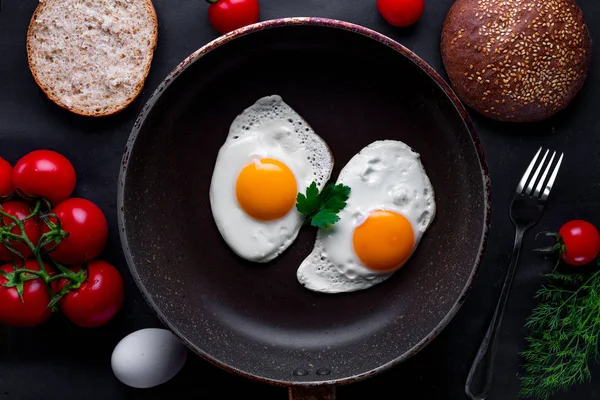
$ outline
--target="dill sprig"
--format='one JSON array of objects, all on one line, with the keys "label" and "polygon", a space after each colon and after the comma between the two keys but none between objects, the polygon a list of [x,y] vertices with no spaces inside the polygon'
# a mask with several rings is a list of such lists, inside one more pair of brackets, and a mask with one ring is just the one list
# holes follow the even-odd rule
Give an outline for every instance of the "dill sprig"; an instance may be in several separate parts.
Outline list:
[{"label": "dill sprig", "polygon": [[535,397],[546,400],[559,390],[566,391],[569,386],[587,381],[591,378],[590,363],[598,360],[598,348],[600,332],[600,269],[590,275],[554,273],[546,275],[547,283],[535,294],[539,301],[524,325],[530,330],[527,339],[527,349],[521,353],[524,360],[523,367],[525,374],[521,379],[520,397]]}]

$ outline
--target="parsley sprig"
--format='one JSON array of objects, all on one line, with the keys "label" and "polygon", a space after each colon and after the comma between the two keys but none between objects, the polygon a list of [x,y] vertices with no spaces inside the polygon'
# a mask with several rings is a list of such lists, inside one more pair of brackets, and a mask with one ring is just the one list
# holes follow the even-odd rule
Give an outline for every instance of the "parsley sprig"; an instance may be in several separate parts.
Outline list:
[{"label": "parsley sprig", "polygon": [[298,211],[307,217],[305,224],[320,228],[326,228],[341,220],[337,214],[345,207],[350,194],[350,187],[340,184],[336,185],[332,183],[327,184],[320,193],[315,181],[306,189],[306,194],[298,193],[296,207]]}]

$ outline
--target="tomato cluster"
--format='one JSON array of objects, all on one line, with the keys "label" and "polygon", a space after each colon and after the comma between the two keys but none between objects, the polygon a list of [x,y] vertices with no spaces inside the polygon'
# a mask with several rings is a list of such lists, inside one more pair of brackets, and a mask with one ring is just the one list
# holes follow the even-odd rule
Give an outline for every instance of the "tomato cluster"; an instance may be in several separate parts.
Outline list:
[{"label": "tomato cluster", "polygon": [[105,324],[113,318],[121,307],[124,299],[124,282],[118,270],[107,262],[97,259],[105,247],[108,236],[108,223],[102,211],[95,203],[83,198],[71,197],[76,185],[76,172],[70,161],[58,152],[47,150],[35,150],[22,157],[14,166],[0,157],[0,323],[16,327],[33,327],[44,323],[55,311],[60,312],[70,321],[80,327],[97,327]]}]

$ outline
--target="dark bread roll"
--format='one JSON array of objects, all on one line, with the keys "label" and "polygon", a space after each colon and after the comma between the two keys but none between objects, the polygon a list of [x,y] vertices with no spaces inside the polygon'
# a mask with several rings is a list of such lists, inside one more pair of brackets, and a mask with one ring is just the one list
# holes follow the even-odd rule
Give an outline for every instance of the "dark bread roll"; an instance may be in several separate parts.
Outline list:
[{"label": "dark bread roll", "polygon": [[591,64],[591,39],[580,8],[571,0],[457,0],[448,13],[442,29],[441,42],[442,59],[451,84],[462,101],[475,110],[488,117],[503,121],[530,122],[544,120],[567,106],[583,86]]}]

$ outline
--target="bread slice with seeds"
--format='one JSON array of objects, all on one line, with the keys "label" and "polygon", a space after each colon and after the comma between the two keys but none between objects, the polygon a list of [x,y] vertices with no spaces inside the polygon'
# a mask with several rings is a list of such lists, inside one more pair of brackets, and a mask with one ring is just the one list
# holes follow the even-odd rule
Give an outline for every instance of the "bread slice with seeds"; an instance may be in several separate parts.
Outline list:
[{"label": "bread slice with seeds", "polygon": [[116,113],[124,109],[138,96],[148,75],[157,41],[158,27],[156,13],[151,0],[42,0],[36,9],[30,23],[27,36],[27,51],[29,67],[36,82],[50,100],[73,113],[89,116],[104,116]]}]

